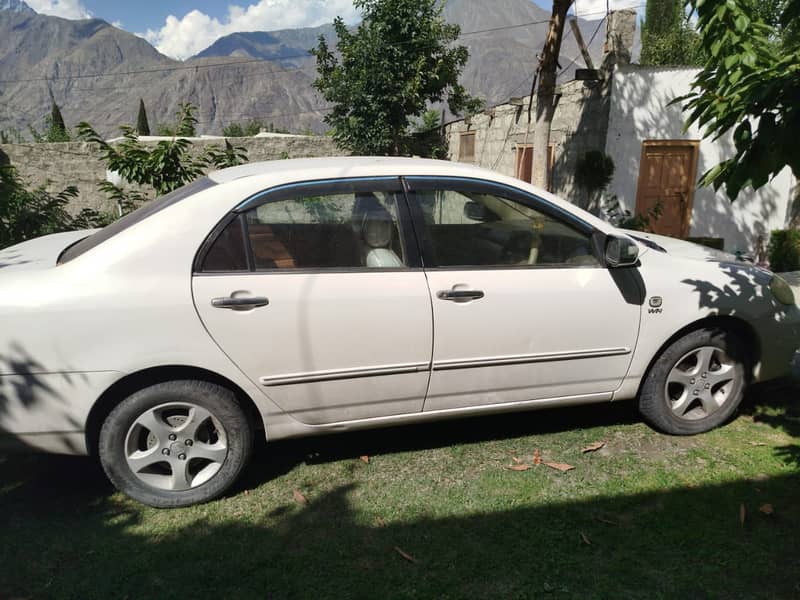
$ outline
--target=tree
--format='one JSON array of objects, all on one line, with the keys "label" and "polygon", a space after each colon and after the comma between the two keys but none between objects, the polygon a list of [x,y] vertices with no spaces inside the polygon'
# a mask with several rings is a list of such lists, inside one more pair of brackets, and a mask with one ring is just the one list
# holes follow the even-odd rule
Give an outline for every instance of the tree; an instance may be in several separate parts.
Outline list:
[{"label": "tree", "polygon": [[684,9],[684,0],[647,0],[645,18],[642,27],[642,48],[639,62],[644,65],[687,66],[701,66],[704,59],[699,36]]},{"label": "tree", "polygon": [[166,136],[196,137],[196,126],[198,122],[196,115],[197,107],[190,103],[181,103],[176,114],[176,121],[171,124],[158,124],[156,128],[158,135]]},{"label": "tree", "polygon": [[13,166],[5,162],[0,165],[0,248],[4,248],[38,236],[65,231],[103,226],[109,222],[109,216],[90,209],[85,209],[73,217],[67,210],[67,206],[78,194],[77,187],[71,186],[55,194],[49,192],[42,186],[31,191],[27,189]]},{"label": "tree", "polygon": [[555,96],[558,61],[567,11],[572,5],[574,0],[553,0],[553,7],[547,36],[538,67],[538,83],[536,103],[536,121],[534,134],[532,164],[533,184],[546,189],[548,182],[547,164],[549,143],[553,117],[556,109]]},{"label": "tree", "polygon": [[137,125],[136,129],[139,136],[150,136],[150,129],[146,111],[143,99],[140,98],[137,119]]},{"label": "tree", "polygon": [[[224,168],[237,165],[247,161],[246,150],[242,147],[235,147],[226,142],[224,149],[212,145],[199,155],[192,152],[193,147],[191,141],[182,137],[160,141],[154,146],[142,144],[134,128],[127,126],[120,127],[124,140],[112,146],[87,123],[83,122],[78,125],[79,138],[98,145],[102,153],[102,158],[108,170],[119,174],[122,179],[133,184],[152,187],[158,197],[194,180],[211,168]],[[149,199],[146,193],[125,191],[107,180],[98,184],[101,190],[125,212]],[[176,131],[186,131],[195,124],[193,105],[182,105],[178,121],[175,126]]]},{"label": "tree", "polygon": [[53,134],[53,137],[60,137],[67,138],[66,141],[70,140],[68,135],[64,120],[59,107],[57,103],[53,99],[51,110],[51,119],[50,123]]},{"label": "tree", "polygon": [[[796,142],[800,132],[800,46],[796,36],[787,35],[781,44],[774,43],[779,32],[764,22],[750,0],[688,0],[697,11],[702,46],[708,57],[701,72],[694,79],[691,93],[674,102],[685,102],[683,109],[689,113],[687,124],[697,123],[703,130],[704,137],[716,140],[732,130],[735,149],[734,156],[713,167],[702,176],[701,183],[719,189],[723,185],[730,200],[735,200],[744,187],[760,188],[786,167],[790,167],[796,177],[800,177],[800,145]],[[800,0],[786,0],[782,5],[779,22],[788,32],[800,19]]]},{"label": "tree", "polygon": [[429,103],[446,101],[452,113],[478,110],[481,103],[470,96],[459,82],[459,77],[468,59],[467,47],[454,44],[460,33],[460,27],[445,22],[442,16],[443,4],[435,0],[354,0],[354,5],[361,12],[362,22],[353,33],[339,17],[334,24],[338,40],[337,53],[330,49],[324,37],[320,36],[318,46],[311,51],[316,56],[318,76],[313,86],[334,106],[324,121],[333,128],[333,137],[340,146],[355,153],[379,155],[399,155],[407,153],[412,120],[421,116]]},{"label": "tree", "polygon": [[67,142],[72,139],[66,127],[60,108],[56,102],[51,91],[50,93],[51,103],[51,110],[45,121],[45,129],[43,133],[38,131],[34,126],[30,125],[28,127],[35,143],[42,143]]}]

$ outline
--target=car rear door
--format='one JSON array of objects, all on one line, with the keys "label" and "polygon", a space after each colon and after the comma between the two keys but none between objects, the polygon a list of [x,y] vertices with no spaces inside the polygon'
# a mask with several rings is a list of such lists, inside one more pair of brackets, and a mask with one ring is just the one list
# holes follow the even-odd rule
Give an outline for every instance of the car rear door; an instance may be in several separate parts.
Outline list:
[{"label": "car rear door", "polygon": [[473,179],[418,177],[407,179],[411,209],[421,241],[423,260],[432,297],[435,332],[431,381],[424,409],[428,411],[531,401],[580,402],[609,399],[626,374],[638,334],[642,290],[638,284],[635,270],[609,271],[596,257],[591,228],[557,207],[511,187]]},{"label": "car rear door", "polygon": [[411,228],[400,180],[396,177],[323,181],[277,188],[250,200],[220,224],[198,256],[193,279],[194,296],[199,316],[218,345],[277,405],[305,424],[324,424],[420,412],[428,385],[432,343],[431,301]]}]

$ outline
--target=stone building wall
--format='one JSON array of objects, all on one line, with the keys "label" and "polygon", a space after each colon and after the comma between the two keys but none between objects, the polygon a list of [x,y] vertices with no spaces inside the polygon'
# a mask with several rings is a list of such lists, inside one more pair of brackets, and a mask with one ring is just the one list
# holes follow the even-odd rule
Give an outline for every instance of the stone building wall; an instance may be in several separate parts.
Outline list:
[{"label": "stone building wall", "polygon": [[[589,206],[589,199],[584,191],[575,185],[574,176],[577,160],[584,153],[591,150],[605,151],[609,120],[611,81],[611,73],[616,66],[627,64],[630,60],[635,31],[636,15],[635,10],[619,10],[609,15],[606,51],[599,66],[602,77],[599,81],[577,81],[561,82],[557,89],[558,102],[552,125],[550,140],[552,151],[551,191],[580,206],[598,211],[598,207]],[[461,145],[465,133],[474,133],[474,159],[467,161],[511,176],[521,176],[517,171],[517,157],[518,147],[532,146],[536,107],[535,97],[529,111],[530,96],[509,103],[498,105],[470,118],[451,122],[445,126],[445,134],[448,144],[448,158],[455,161],[462,160]]]},{"label": "stone building wall", "polygon": [[[104,194],[98,190],[97,183],[106,179],[106,168],[100,157],[101,153],[98,145],[84,142],[69,142],[65,143],[27,144],[0,144],[0,151],[5,154],[29,187],[45,186],[48,191],[57,192],[70,185],[78,186],[79,195],[69,208],[73,213],[85,208],[92,208],[98,210],[113,210],[114,206],[110,205]],[[290,137],[264,137],[230,138],[232,145],[245,147],[250,162],[307,157],[336,156],[343,155],[331,138],[312,136],[294,136]],[[192,139],[194,149],[199,152],[210,146],[224,146],[224,139]],[[149,145],[158,143],[154,141],[144,141]]]},{"label": "stone building wall", "polygon": [[[608,95],[606,91],[607,83],[573,81],[560,86],[559,91],[561,95],[552,125],[550,140],[553,150],[552,191],[580,205],[586,204],[581,191],[574,184],[574,171],[578,156],[589,150],[604,150],[608,124]],[[516,176],[518,147],[532,146],[536,107],[535,100],[531,109],[531,120],[528,122],[528,105],[531,97],[525,97],[519,105],[505,104],[499,105],[483,113],[446,125],[445,135],[448,142],[448,159],[456,161],[460,160],[463,134],[474,133],[474,159],[467,162],[511,176]]]}]

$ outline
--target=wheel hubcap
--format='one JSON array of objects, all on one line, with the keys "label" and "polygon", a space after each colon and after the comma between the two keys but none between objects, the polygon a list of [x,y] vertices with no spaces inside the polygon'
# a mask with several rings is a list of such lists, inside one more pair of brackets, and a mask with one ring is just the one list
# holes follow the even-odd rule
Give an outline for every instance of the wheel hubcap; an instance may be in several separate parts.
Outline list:
[{"label": "wheel hubcap", "polygon": [[227,457],[228,449],[227,433],[214,415],[204,408],[192,403],[168,403],[153,408],[141,414],[129,428],[125,443],[125,458],[130,469],[138,479],[149,486],[162,490],[183,491],[197,487],[211,479],[219,470]]},{"label": "wheel hubcap", "polygon": [[730,398],[737,386],[737,376],[736,363],[722,349],[712,346],[703,346],[689,352],[678,361],[668,375],[665,390],[666,398],[673,413],[681,419],[694,420],[705,418],[719,410]]}]

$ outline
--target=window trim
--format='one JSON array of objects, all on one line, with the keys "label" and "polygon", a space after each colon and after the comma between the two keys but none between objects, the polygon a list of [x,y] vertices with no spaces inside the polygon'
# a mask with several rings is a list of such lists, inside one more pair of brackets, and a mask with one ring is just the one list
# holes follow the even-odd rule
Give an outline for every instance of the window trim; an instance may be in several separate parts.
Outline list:
[{"label": "window trim", "polygon": [[[278,185],[253,194],[241,202],[229,213],[224,216],[210,232],[199,248],[193,263],[193,275],[213,276],[228,275],[299,274],[324,273],[368,273],[417,271],[422,269],[420,248],[410,211],[408,198],[402,176],[369,176],[312,180]],[[406,254],[406,265],[402,267],[371,268],[366,266],[256,269],[245,216],[247,212],[267,203],[301,197],[306,194],[322,195],[313,191],[320,189],[326,194],[334,194],[338,191],[347,193],[362,185],[369,191],[394,191],[402,200],[398,201],[398,232]],[[240,218],[248,265],[248,271],[202,271],[206,255],[223,230],[236,218]]]},{"label": "window trim", "polygon": [[[559,269],[584,269],[605,268],[604,258],[598,255],[598,248],[593,238],[597,229],[574,214],[536,195],[507,184],[478,178],[450,176],[408,176],[403,178],[406,188],[407,199],[412,216],[415,233],[419,239],[421,257],[426,270],[449,271]],[[432,260],[435,254],[421,207],[416,197],[416,192],[428,191],[437,189],[452,190],[457,192],[466,191],[495,194],[501,197],[521,204],[555,219],[588,237],[593,255],[598,262],[594,265],[543,264],[539,265],[465,265],[439,266]]]}]

